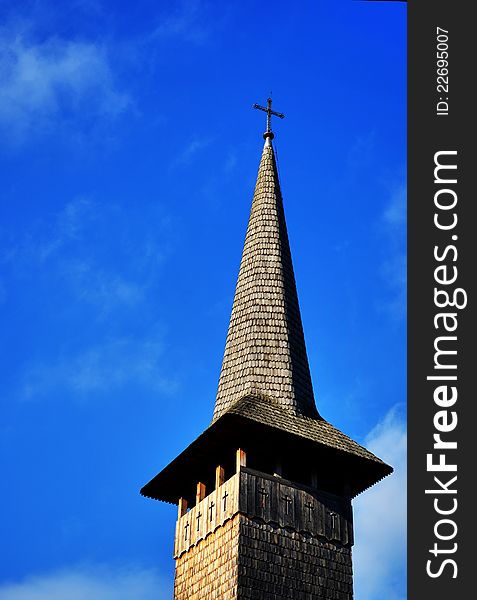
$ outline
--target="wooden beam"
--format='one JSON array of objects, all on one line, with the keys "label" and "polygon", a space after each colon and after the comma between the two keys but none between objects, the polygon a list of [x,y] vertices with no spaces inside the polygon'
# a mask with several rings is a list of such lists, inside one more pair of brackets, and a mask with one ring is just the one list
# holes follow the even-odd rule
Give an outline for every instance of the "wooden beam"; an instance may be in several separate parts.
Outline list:
[{"label": "wooden beam", "polygon": [[206,487],[204,483],[199,482],[197,483],[196,500],[196,505],[205,498],[206,494]]},{"label": "wooden beam", "polygon": [[183,498],[179,498],[178,507],[178,519],[180,519],[187,511],[187,500]]},{"label": "wooden beam", "polygon": [[225,475],[224,468],[220,465],[216,467],[215,482],[215,489],[217,489],[224,483],[225,477]]},{"label": "wooden beam", "polygon": [[246,455],[245,451],[239,448],[236,452],[236,472],[239,472],[241,467],[245,467],[246,465]]}]

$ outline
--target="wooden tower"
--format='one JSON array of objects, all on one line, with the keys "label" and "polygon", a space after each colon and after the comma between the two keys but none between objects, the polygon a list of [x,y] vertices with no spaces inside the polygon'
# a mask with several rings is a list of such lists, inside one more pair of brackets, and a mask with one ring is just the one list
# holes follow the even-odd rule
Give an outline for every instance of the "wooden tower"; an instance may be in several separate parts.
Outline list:
[{"label": "wooden tower", "polygon": [[236,289],[212,423],[193,443],[140,490],[144,496],[178,505],[174,550],[176,562],[174,600],[299,600],[351,600],[353,596],[351,551],[353,543],[352,498],[392,472],[392,468],[327,422],[318,412],[315,403],[304,338],[270,126],[271,106],[269,101],[267,127]]}]

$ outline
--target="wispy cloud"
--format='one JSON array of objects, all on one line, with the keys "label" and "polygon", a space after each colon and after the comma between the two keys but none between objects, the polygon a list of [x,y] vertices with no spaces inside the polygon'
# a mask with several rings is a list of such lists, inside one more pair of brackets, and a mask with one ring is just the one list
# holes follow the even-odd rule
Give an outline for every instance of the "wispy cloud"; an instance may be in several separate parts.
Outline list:
[{"label": "wispy cloud", "polygon": [[406,595],[403,583],[406,570],[406,456],[407,441],[406,426],[401,406],[396,406],[386,416],[366,437],[365,446],[394,467],[394,473],[356,499],[354,507],[355,519],[356,544],[353,550],[356,600],[404,600]]},{"label": "wispy cloud", "polygon": [[167,14],[162,17],[150,36],[151,39],[160,39],[179,38],[184,41],[199,44],[203,43],[208,37],[210,33],[210,24],[208,25],[205,16],[205,3],[201,0],[181,0],[175,3],[173,11]]},{"label": "wispy cloud", "polygon": [[391,294],[390,298],[383,305],[384,309],[395,319],[400,321],[405,317],[406,311],[406,292],[407,282],[406,271],[407,261],[405,252],[397,252],[393,255],[388,257],[383,263],[382,268],[382,274],[390,290]]},{"label": "wispy cloud", "polygon": [[99,317],[110,314],[113,310],[119,307],[132,307],[136,306],[145,299],[148,281],[141,281],[128,278],[109,267],[105,268],[89,259],[81,260],[63,260],[61,270],[65,281],[69,283],[77,301],[84,302],[95,306]]},{"label": "wispy cloud", "polygon": [[[176,230],[157,202],[143,203],[139,212],[128,208],[127,214],[120,205],[80,197],[67,203],[55,214],[45,215],[21,233],[3,258],[7,283],[11,286],[12,294],[36,289],[41,308],[36,318],[51,332],[47,340],[42,340],[38,350],[18,365],[14,396],[26,400],[54,398],[62,395],[81,402],[90,395],[107,397],[109,392],[129,385],[153,393],[173,393],[177,383],[163,364],[168,361],[164,353],[164,333],[158,329],[158,313],[157,296],[162,264],[175,240]],[[26,280],[27,286],[17,286]]]},{"label": "wispy cloud", "polygon": [[238,163],[238,161],[237,154],[233,151],[231,152],[230,152],[226,159],[224,166],[224,171],[227,175],[228,174],[232,173],[235,169]]},{"label": "wispy cloud", "polygon": [[78,121],[105,120],[117,117],[130,106],[131,101],[127,93],[118,86],[106,47],[91,41],[75,41],[52,37],[39,41],[35,39],[28,27],[10,26],[0,29],[0,129],[12,143],[22,143],[32,134],[43,133],[59,127],[75,127]]},{"label": "wispy cloud", "polygon": [[406,223],[406,187],[402,184],[396,186],[392,193],[389,201],[383,213],[383,220],[391,229],[395,230],[400,235]]},{"label": "wispy cloud", "polygon": [[210,137],[195,137],[190,140],[186,144],[180,153],[177,157],[172,163],[172,167],[182,166],[188,164],[203,150],[208,147],[213,143],[214,139]]},{"label": "wispy cloud", "polygon": [[61,210],[38,221],[16,239],[9,239],[2,261],[14,269],[16,274],[44,269],[49,278],[60,278],[63,292],[70,290],[74,295],[75,302],[84,302],[95,306],[98,316],[105,316],[116,308],[131,307],[143,301],[147,289],[156,282],[160,266],[169,251],[171,226],[166,215],[161,214],[160,206],[155,202],[153,209],[154,215],[149,214],[144,204],[145,213],[136,231],[130,226],[133,214],[126,215],[120,206],[106,202],[99,203],[87,197],[79,197],[65,203]]},{"label": "wispy cloud", "polygon": [[373,155],[376,145],[376,132],[373,130],[364,133],[355,139],[348,152],[347,159],[348,167],[353,173],[360,170],[364,166],[369,165],[372,160]]},{"label": "wispy cloud", "polygon": [[162,362],[164,355],[164,346],[159,336],[142,339],[114,338],[82,350],[75,354],[71,353],[46,361],[42,360],[28,366],[22,378],[20,396],[22,400],[39,400],[52,397],[53,392],[64,394],[73,399],[83,400],[93,394],[106,393],[110,396],[111,392],[131,384],[137,389],[145,386],[149,392],[172,393],[177,389],[177,383],[170,374],[165,374]]},{"label": "wispy cloud", "polygon": [[62,250],[68,243],[80,240],[85,230],[95,217],[95,207],[93,202],[88,197],[78,197],[66,203],[64,207],[57,215],[48,228],[47,234],[43,240],[39,240],[38,246],[34,249],[40,261],[44,261],[50,258],[55,254]]},{"label": "wispy cloud", "polygon": [[1,279],[0,282],[0,306],[6,300],[7,296],[5,287]]},{"label": "wispy cloud", "polygon": [[128,567],[113,567],[112,566],[81,566],[44,574],[30,576],[22,581],[4,584],[0,587],[0,600],[154,600],[172,597],[172,582],[159,574],[155,570],[132,566]]},{"label": "wispy cloud", "polygon": [[81,9],[84,13],[89,14],[97,15],[98,14],[104,14],[106,8],[102,0],[71,0],[72,5],[77,7]]},{"label": "wispy cloud", "polygon": [[406,267],[407,263],[406,250],[406,189],[404,184],[398,184],[392,189],[389,200],[382,214],[381,221],[381,227],[387,242],[382,264],[382,276],[386,284],[389,296],[380,306],[394,318],[400,321],[406,316],[406,296],[407,276]]}]

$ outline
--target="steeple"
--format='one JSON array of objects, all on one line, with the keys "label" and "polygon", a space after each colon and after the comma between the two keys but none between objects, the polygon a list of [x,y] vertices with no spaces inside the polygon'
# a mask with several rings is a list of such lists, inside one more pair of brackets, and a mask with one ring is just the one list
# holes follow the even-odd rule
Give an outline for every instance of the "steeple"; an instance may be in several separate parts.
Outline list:
[{"label": "steeple", "polygon": [[232,600],[259,597],[264,600],[316,598],[322,600],[353,600],[351,548],[354,542],[351,499],[392,472],[392,468],[326,421],[316,409],[302,325],[274,149],[272,145],[271,116],[284,116],[271,110],[270,98],[266,107],[254,105],[267,113],[267,126],[238,277],[212,422],[206,430],[141,489],[144,496],[179,505],[174,542],[175,573],[174,600],[222,598]]},{"label": "steeple", "polygon": [[213,472],[217,463],[225,467],[225,478],[230,477],[236,468],[233,457],[237,448],[245,449],[250,467],[272,474],[277,470],[293,481],[315,486],[318,464],[320,489],[335,494],[344,494],[354,497],[390,473],[392,469],[377,457],[330,424],[318,413],[315,403],[305,343],[275,155],[272,143],[271,115],[283,118],[283,114],[272,111],[270,98],[266,107],[253,105],[267,113],[267,128],[263,136],[265,141],[261,157],[239,272],[212,421],[209,427],[179,455],[140,490],[143,495],[176,504],[181,498],[193,503],[197,481],[209,488],[214,486]]},{"label": "steeple", "polygon": [[273,136],[268,123],[256,184],[235,294],[213,417],[214,422],[245,395],[254,395],[295,415],[319,417],[315,404],[299,306],[275,155],[271,140]]}]

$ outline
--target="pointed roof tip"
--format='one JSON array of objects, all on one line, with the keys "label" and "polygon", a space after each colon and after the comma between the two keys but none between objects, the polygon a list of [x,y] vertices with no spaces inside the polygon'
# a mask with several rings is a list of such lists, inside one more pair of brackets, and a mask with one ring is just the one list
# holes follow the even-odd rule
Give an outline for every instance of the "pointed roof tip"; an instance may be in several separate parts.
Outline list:
[{"label": "pointed roof tip", "polygon": [[273,148],[271,141],[274,136],[270,130],[264,134],[265,142],[259,168],[238,278],[216,399],[213,422],[226,412],[245,395],[255,394],[293,414],[318,418],[319,414],[316,408],[305,343],[279,180]]},{"label": "pointed roof tip", "polygon": [[263,137],[265,141],[264,147],[272,146],[272,143],[271,143],[274,138],[275,137],[273,132],[271,131],[267,131],[263,133]]},{"label": "pointed roof tip", "polygon": [[274,136],[269,134],[273,133],[271,132],[266,132],[263,136],[265,140],[263,148],[265,149],[268,148],[273,148],[272,140]]}]

